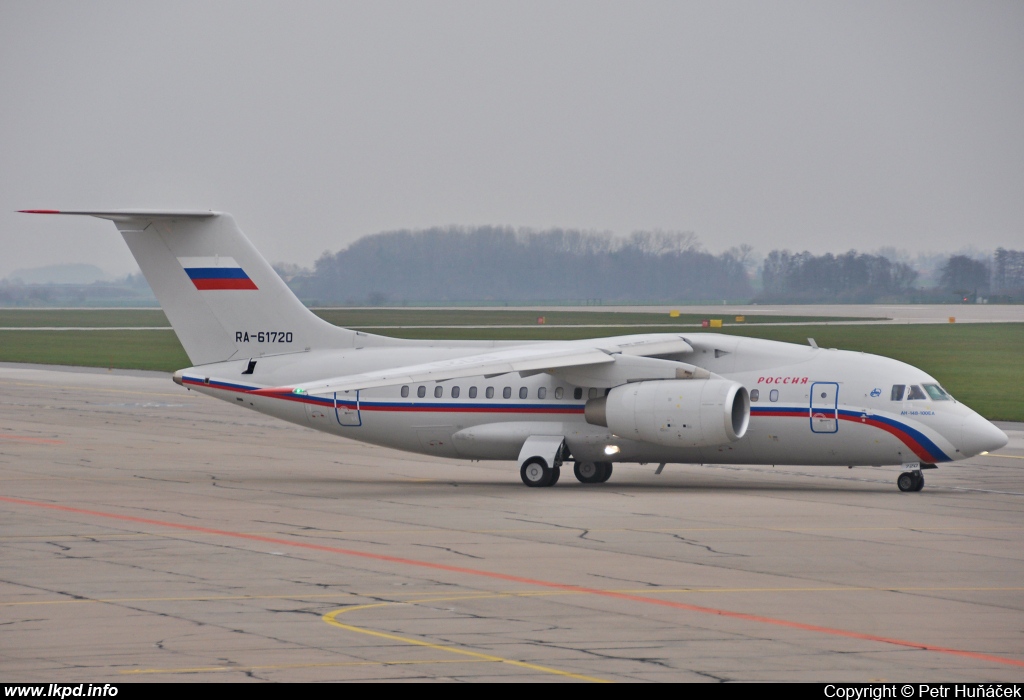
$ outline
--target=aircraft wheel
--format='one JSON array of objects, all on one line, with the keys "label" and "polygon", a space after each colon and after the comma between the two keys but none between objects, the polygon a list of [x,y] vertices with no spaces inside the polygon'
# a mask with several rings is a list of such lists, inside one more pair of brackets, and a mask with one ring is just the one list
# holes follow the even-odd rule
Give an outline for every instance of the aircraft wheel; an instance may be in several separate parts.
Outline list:
[{"label": "aircraft wheel", "polygon": [[607,482],[612,474],[613,468],[613,464],[610,462],[598,462],[597,465],[601,471],[601,475],[599,479],[599,483]]},{"label": "aircraft wheel", "polygon": [[603,470],[594,462],[582,462],[578,461],[574,463],[574,474],[578,481],[582,483],[600,483]]},{"label": "aircraft wheel", "polygon": [[922,490],[925,482],[923,474],[920,472],[915,472],[915,485],[913,490],[918,492]]},{"label": "aircraft wheel", "polygon": [[551,486],[555,485],[558,481],[560,477],[560,466],[556,466],[551,470],[552,474],[552,477],[549,485]]},{"label": "aircraft wheel", "polygon": [[553,482],[554,475],[553,470],[549,468],[544,460],[538,457],[534,457],[525,461],[521,468],[521,478],[524,484],[531,487],[541,487],[550,486]]},{"label": "aircraft wheel", "polygon": [[[913,472],[902,472],[897,479],[897,485],[900,491],[909,492],[919,490],[918,485],[918,479]],[[923,487],[923,477],[921,477],[920,482]]]}]

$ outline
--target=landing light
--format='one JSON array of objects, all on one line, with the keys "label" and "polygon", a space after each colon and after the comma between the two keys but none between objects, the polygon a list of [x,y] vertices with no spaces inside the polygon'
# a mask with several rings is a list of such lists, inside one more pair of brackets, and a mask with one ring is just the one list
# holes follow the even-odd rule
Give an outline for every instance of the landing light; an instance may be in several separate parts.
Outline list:
[{"label": "landing light", "polygon": [[982,452],[978,454],[982,455],[987,455],[990,453],[987,451],[982,451]]},{"label": "landing light", "polygon": [[612,455],[616,454],[620,452],[620,448],[615,445],[609,445],[605,447],[604,452],[607,455]]}]

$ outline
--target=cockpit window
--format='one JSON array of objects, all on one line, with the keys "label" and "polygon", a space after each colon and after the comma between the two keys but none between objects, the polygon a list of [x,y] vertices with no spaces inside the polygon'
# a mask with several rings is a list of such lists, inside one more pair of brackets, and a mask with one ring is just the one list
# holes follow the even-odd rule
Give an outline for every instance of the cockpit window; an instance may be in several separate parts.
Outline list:
[{"label": "cockpit window", "polygon": [[916,385],[911,385],[908,391],[907,400],[926,400],[928,397],[920,386]]},{"label": "cockpit window", "polygon": [[937,384],[925,384],[923,386],[932,400],[941,401],[950,400],[950,396]]},{"label": "cockpit window", "polygon": [[891,392],[891,401],[902,401],[904,395],[905,389],[905,385],[893,385]]}]

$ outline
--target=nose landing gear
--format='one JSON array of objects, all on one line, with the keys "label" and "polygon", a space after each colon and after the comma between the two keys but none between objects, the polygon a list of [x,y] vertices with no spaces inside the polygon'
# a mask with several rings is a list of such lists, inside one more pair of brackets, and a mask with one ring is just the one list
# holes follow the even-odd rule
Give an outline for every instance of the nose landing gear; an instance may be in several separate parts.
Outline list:
[{"label": "nose landing gear", "polygon": [[897,485],[900,491],[907,492],[912,492],[921,491],[924,486],[924,479],[923,474],[919,471],[908,471],[900,474],[897,480]]}]

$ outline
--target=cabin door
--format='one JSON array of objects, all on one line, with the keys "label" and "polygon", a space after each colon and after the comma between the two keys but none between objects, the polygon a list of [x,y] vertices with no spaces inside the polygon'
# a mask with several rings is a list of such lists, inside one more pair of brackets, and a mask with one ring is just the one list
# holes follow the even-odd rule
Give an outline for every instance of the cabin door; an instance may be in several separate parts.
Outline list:
[{"label": "cabin door", "polygon": [[833,382],[816,382],[811,385],[810,398],[810,427],[812,432],[819,433],[836,433],[838,429],[838,410],[837,405],[839,385]]},{"label": "cabin door", "polygon": [[358,427],[362,425],[361,419],[360,400],[359,389],[354,392],[347,391],[334,393],[334,408],[336,419],[339,425],[346,427]]}]

